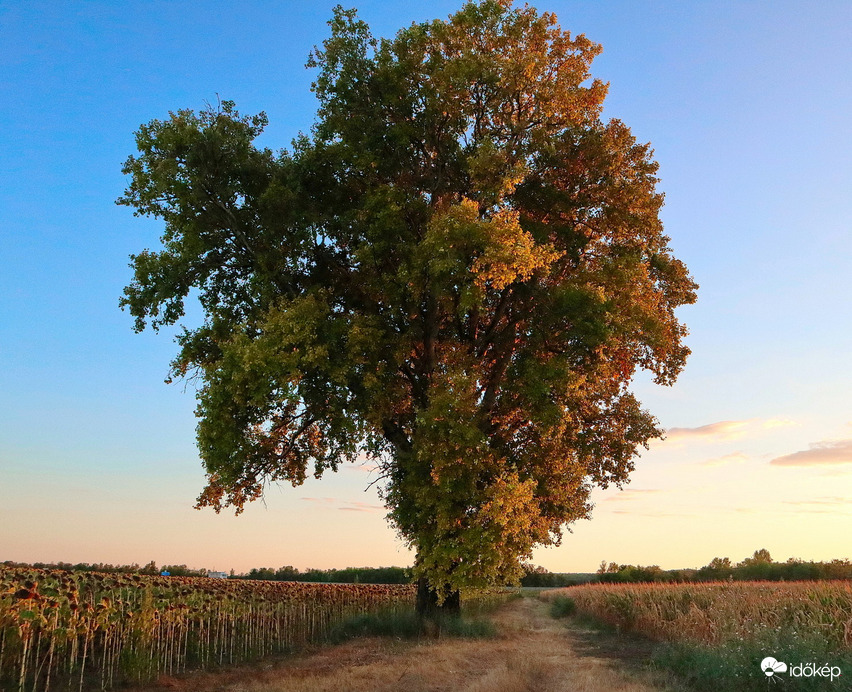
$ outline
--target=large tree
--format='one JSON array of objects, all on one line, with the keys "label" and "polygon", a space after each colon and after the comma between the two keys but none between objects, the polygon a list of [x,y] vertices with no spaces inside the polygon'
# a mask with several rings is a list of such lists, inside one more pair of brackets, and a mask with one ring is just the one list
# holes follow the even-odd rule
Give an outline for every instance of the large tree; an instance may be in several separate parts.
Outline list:
[{"label": "large tree", "polygon": [[662,202],[650,145],[638,143],[624,123],[600,119],[607,85],[590,78],[590,65],[600,46],[560,29],[554,16],[500,0],[467,4],[447,20],[413,25],[377,42],[354,11],[335,8],[330,37],[311,56],[319,108],[312,135],[299,137],[288,152],[255,147],[267,118],[241,116],[228,100],[198,113],[182,110],[141,127],[136,138],[139,153],[124,164],[131,183],[119,202],[165,221],[162,249],[132,256],[134,276],[121,301],[136,318],[136,330],[174,324],[184,315],[184,299],[197,295],[204,312],[204,324],[182,331],[172,374],[197,381],[198,446],[209,477],[198,506],[242,508],[274,480],[298,484],[364,452],[378,462],[391,523],[415,551],[424,605],[430,600],[453,602],[458,587],[516,578],[534,546],[558,543],[564,526],[590,514],[589,490],[627,481],[638,449],[662,432],[628,387],[638,369],[650,370],[659,384],[672,384],[689,354],[675,308],[694,301],[696,286],[668,246],[659,217]]}]

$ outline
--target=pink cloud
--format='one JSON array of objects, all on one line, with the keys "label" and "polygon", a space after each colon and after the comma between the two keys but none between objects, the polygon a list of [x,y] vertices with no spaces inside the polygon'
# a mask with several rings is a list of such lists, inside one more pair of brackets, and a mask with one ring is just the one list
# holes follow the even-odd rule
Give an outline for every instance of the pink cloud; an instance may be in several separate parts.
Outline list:
[{"label": "pink cloud", "polygon": [[809,449],[796,452],[772,459],[770,464],[781,466],[801,466],[824,465],[852,464],[852,439],[842,439],[844,440],[825,441],[809,444]]},{"label": "pink cloud", "polygon": [[670,441],[686,439],[703,439],[707,438],[722,439],[732,439],[740,437],[744,434],[750,421],[723,421],[692,428],[671,428],[666,431],[666,439]]},{"label": "pink cloud", "polygon": [[785,427],[793,426],[797,423],[790,418],[780,418],[754,419],[722,421],[696,427],[679,427],[671,428],[666,431],[666,440],[671,441],[702,440],[723,441],[741,438],[748,435],[760,434],[765,431]]}]

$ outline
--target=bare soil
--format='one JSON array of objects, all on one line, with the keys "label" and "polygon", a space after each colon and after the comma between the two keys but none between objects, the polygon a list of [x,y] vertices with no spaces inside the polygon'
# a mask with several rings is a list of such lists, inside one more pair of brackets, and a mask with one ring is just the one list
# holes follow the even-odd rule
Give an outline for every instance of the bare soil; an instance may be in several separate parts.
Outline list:
[{"label": "bare soil", "polygon": [[651,672],[644,666],[653,646],[645,640],[593,631],[572,620],[555,620],[548,615],[549,604],[530,598],[512,600],[492,616],[499,635],[490,639],[460,639],[444,638],[401,641],[384,638],[360,638],[340,645],[317,647],[303,653],[219,672],[161,678],[156,685],[136,689],[132,692],[366,692],[678,692],[683,688],[661,673]]}]

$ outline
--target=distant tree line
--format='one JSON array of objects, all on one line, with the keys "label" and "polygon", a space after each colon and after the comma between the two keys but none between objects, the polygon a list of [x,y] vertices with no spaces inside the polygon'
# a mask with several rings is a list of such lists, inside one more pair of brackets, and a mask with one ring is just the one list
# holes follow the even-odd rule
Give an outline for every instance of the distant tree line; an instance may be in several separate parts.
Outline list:
[{"label": "distant tree line", "polygon": [[[735,565],[728,557],[715,557],[706,565],[698,569],[663,570],[657,565],[645,566],[602,562],[597,573],[552,573],[542,567],[526,564],[521,581],[523,587],[564,587],[590,582],[613,583],[666,582],[696,582],[734,580],[741,581],[779,581],[852,579],[852,562],[847,559],[836,559],[826,562],[807,561],[791,557],[785,562],[775,562],[767,549],[761,549]],[[245,579],[331,583],[402,584],[412,582],[411,568],[396,567],[328,569],[309,569],[302,571],[292,566],[283,566],[277,569],[266,567],[252,569],[247,573],[236,575],[231,571],[231,578]],[[0,565],[8,567],[30,567],[80,572],[124,573],[156,575],[167,572],[172,576],[207,577],[208,569],[191,569],[184,565],[164,565],[159,568],[153,560],[147,564],[115,565],[104,563],[24,563],[4,561]]]},{"label": "distant tree line", "polygon": [[767,549],[759,549],[751,556],[735,564],[728,558],[715,557],[706,566],[696,569],[663,570],[658,566],[622,565],[602,562],[597,574],[597,581],[604,583],[672,582],[695,582],[729,580],[744,581],[779,581],[852,579],[852,563],[847,559],[835,559],[828,562],[814,562],[791,557],[785,562],[775,562]]},{"label": "distant tree line", "polygon": [[593,581],[597,581],[597,575],[590,573],[552,573],[542,567],[529,564],[523,565],[524,573],[521,579],[521,587],[561,587],[572,586]]},{"label": "distant tree line", "polygon": [[413,580],[410,569],[400,567],[358,568],[350,567],[343,569],[309,569],[303,572],[292,566],[284,566],[277,569],[267,567],[251,569],[247,574],[238,575],[237,578],[244,579],[332,583],[402,584],[409,583]]},{"label": "distant tree line", "polygon": [[80,572],[119,573],[157,575],[166,572],[173,576],[207,576],[208,569],[190,569],[185,564],[177,565],[164,565],[159,568],[153,560],[142,567],[136,563],[129,565],[115,565],[104,563],[75,563],[59,562],[45,563],[41,562],[27,563],[22,563],[10,561],[5,561],[0,564],[6,567],[31,567],[45,569]]}]

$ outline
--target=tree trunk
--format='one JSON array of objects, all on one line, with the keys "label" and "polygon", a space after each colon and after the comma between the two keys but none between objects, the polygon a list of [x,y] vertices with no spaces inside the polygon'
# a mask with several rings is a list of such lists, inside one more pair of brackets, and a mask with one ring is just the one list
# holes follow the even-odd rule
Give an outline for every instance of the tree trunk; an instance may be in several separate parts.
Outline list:
[{"label": "tree trunk", "polygon": [[422,618],[430,618],[440,615],[460,615],[460,594],[458,590],[452,590],[442,604],[438,605],[438,598],[436,590],[430,585],[425,577],[419,577],[417,584],[416,609],[417,614]]}]

